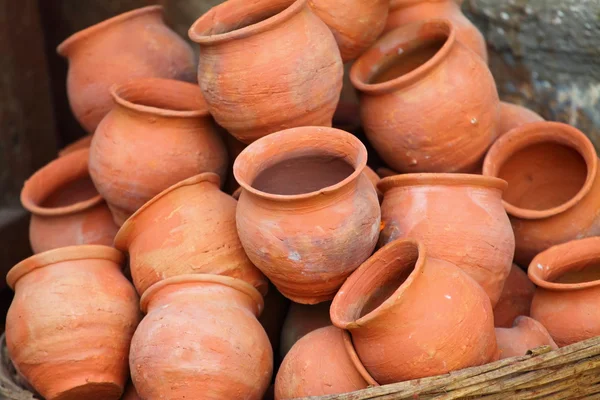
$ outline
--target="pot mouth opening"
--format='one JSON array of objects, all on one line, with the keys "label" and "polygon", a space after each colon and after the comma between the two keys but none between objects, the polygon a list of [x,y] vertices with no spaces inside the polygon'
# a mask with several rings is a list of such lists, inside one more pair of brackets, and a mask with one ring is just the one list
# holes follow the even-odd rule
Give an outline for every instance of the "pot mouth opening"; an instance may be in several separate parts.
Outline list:
[{"label": "pot mouth opening", "polygon": [[410,174],[405,174],[389,176],[381,179],[377,186],[380,191],[385,194],[390,189],[402,187],[425,186],[432,186],[436,185],[445,186],[469,186],[496,189],[504,192],[508,185],[504,180],[498,178],[473,174],[449,173],[412,173]]}]

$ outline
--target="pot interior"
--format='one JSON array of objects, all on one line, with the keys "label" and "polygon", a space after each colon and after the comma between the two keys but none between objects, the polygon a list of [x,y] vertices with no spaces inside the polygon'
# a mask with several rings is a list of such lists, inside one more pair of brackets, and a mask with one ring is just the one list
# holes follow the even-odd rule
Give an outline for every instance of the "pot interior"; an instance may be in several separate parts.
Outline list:
[{"label": "pot interior", "polygon": [[594,262],[581,265],[576,268],[570,268],[570,270],[563,272],[559,271],[559,273],[551,277],[550,282],[565,284],[573,284],[589,282],[600,281],[600,260],[594,260]]},{"label": "pot interior", "polygon": [[115,95],[122,100],[130,104],[130,107],[140,106],[178,112],[199,112],[207,110],[207,106],[199,86],[190,83],[164,79],[154,79],[141,79],[118,87],[115,91]]},{"label": "pot interior", "polygon": [[46,208],[56,208],[70,206],[81,202],[86,201],[98,196],[98,192],[94,186],[92,180],[87,176],[85,177],[81,177],[62,184],[54,188],[47,194],[42,194],[42,197],[39,202],[39,206]]}]

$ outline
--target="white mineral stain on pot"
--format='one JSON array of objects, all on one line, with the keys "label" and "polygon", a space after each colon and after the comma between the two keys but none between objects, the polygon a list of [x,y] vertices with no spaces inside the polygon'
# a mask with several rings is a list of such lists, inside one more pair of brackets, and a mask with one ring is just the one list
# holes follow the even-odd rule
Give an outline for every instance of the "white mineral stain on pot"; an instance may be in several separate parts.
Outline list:
[{"label": "white mineral stain on pot", "polygon": [[298,252],[294,251],[293,251],[289,253],[288,258],[290,260],[295,261],[299,261],[301,260],[301,256]]}]

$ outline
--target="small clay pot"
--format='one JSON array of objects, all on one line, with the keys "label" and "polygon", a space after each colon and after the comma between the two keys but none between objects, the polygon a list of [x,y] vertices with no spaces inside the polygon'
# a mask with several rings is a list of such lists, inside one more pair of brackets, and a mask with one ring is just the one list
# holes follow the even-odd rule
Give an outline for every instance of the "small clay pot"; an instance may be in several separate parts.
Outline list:
[{"label": "small clay pot", "polygon": [[537,286],[531,307],[531,317],[540,322],[548,331],[557,344],[561,347],[591,338],[600,335],[600,238],[594,237],[574,241],[551,247],[534,258],[528,269],[528,276]]},{"label": "small clay pot", "polygon": [[31,176],[25,183],[21,193],[21,203],[23,207],[32,213],[29,229],[30,243],[34,254],[57,248],[76,245],[93,244],[112,245],[113,239],[118,229],[106,204],[96,190],[89,176],[88,167],[89,150],[81,149],[59,158],[51,162]]},{"label": "small clay pot", "polygon": [[125,257],[112,247],[96,245],[84,245],[59,248],[35,255],[19,263],[10,270],[7,276],[8,284],[16,293],[7,315],[6,336],[8,350],[17,369],[43,398],[50,400],[100,399],[107,400],[116,400],[121,397],[129,376],[128,357],[130,342],[140,318],[137,294],[120,270]]},{"label": "small clay pot", "polygon": [[549,346],[555,351],[558,347],[546,329],[542,324],[535,320],[526,316],[519,316],[514,321],[512,328],[496,328],[496,337],[500,358],[503,359],[526,355],[528,351],[543,346]]},{"label": "small clay pot", "polygon": [[345,331],[333,326],[318,329],[301,338],[292,348],[284,360],[277,375],[275,385],[275,399],[279,400],[338,394],[359,390],[378,385],[365,369],[354,349],[350,335]]},{"label": "small clay pot", "polygon": [[194,274],[168,278],[157,283],[145,292],[141,300],[142,312],[148,312],[136,331],[131,344],[130,361],[132,380],[140,396],[144,399],[196,399],[201,394],[209,394],[212,399],[234,399],[261,400],[271,381],[273,357],[268,337],[256,318],[262,312],[263,302],[261,294],[249,284],[234,278],[209,274]]},{"label": "small clay pot", "polygon": [[505,102],[500,102],[500,116],[497,130],[499,138],[511,130],[525,124],[544,121],[542,117],[536,113],[522,106]]},{"label": "small clay pot", "polygon": [[243,143],[250,143],[261,137],[283,129],[307,125],[330,126],[341,92],[343,72],[342,60],[334,37],[327,25],[318,18],[307,5],[307,0],[276,0],[264,1],[228,0],[210,10],[196,21],[189,30],[189,38],[199,44],[202,56],[199,61],[198,80],[212,114],[217,122]]},{"label": "small clay pot", "polygon": [[184,180],[168,188],[150,200],[124,223],[115,238],[115,248],[128,252],[132,279],[140,296],[152,285],[163,279],[175,276],[194,273],[224,275],[244,280],[258,289],[263,294],[267,293],[268,283],[264,276],[248,259],[237,235],[235,217],[237,203],[233,198],[219,190],[219,177],[213,173],[205,173]]},{"label": "small clay pot", "polygon": [[597,172],[598,168],[598,159],[593,144],[584,134],[575,128],[565,124],[554,122],[538,122],[523,125],[512,130],[499,139],[491,148],[485,159],[483,170],[484,175],[501,178],[508,182],[508,189],[504,192],[503,204],[510,217],[516,240],[515,262],[520,265],[529,265],[534,256],[552,246],[576,239],[600,235],[600,177]]},{"label": "small clay pot", "polygon": [[280,349],[280,339],[282,336],[282,330],[290,305],[290,301],[286,298],[271,284],[268,286],[268,291],[264,298],[265,307],[263,312],[259,318],[259,321],[263,327],[269,338],[274,354]]},{"label": "small clay pot", "polygon": [[535,285],[529,279],[526,273],[517,265],[513,264],[509,275],[506,280],[499,300],[494,309],[494,315],[495,327],[510,328],[515,320],[518,316],[529,316],[531,304],[535,290]]},{"label": "small clay pot", "polygon": [[190,46],[163,22],[163,8],[159,6],[149,6],[124,13],[76,33],[59,45],[57,49],[58,54],[68,59],[67,91],[71,108],[76,118],[89,134],[93,134],[101,120],[111,109],[113,105],[109,90],[112,85],[125,83],[133,79],[152,77],[195,81],[195,69],[194,54]]},{"label": "small clay pot", "polygon": [[463,1],[451,0],[391,0],[389,14],[384,31],[386,33],[396,28],[413,22],[436,18],[446,18],[452,21],[457,29],[456,34],[457,40],[477,54],[487,63],[488,56],[485,38],[473,23],[462,13],[460,5]]},{"label": "small clay pot", "polygon": [[317,329],[331,325],[329,313],[331,302],[325,302],[315,305],[306,305],[295,303],[291,304],[285,319],[281,333],[280,357],[283,359],[297,341],[309,333]]},{"label": "small clay pot", "polygon": [[493,77],[483,60],[456,40],[456,26],[448,20],[429,20],[404,26],[385,35],[380,39],[353,64],[350,76],[353,84],[360,92],[361,117],[367,138],[387,165],[398,172],[471,172],[479,165],[486,152],[498,135],[496,131],[499,115],[499,100]]},{"label": "small clay pot", "polygon": [[116,105],[98,126],[91,145],[89,167],[91,176],[99,192],[106,200],[117,224],[121,226],[126,219],[150,199],[177,182],[203,172],[215,172],[224,180],[227,168],[227,150],[215,127],[199,88],[195,85],[179,81],[159,79],[143,79],[110,89]]},{"label": "small clay pot", "polygon": [[488,295],[493,307],[497,303],[511,268],[515,245],[514,239],[509,220],[501,202],[506,183],[499,179],[467,174],[406,174],[385,178],[377,185],[384,195],[382,206],[382,231],[380,237],[380,246],[401,238],[413,238],[423,242],[430,256],[451,262],[460,268],[480,284]]},{"label": "small clay pot", "polygon": [[82,149],[89,149],[93,136],[94,135],[86,135],[65,147],[58,152],[58,157],[62,157],[75,151]]},{"label": "small clay pot", "polygon": [[330,313],[333,324],[338,327],[350,331],[356,351],[366,369],[377,382],[385,384],[443,374],[455,370],[487,363],[494,360],[497,355],[492,309],[488,297],[478,284],[458,267],[446,261],[428,257],[424,244],[411,240],[397,240],[383,247],[364,263],[346,280],[333,300]]},{"label": "small clay pot", "polygon": [[363,172],[367,158],[366,148],[358,139],[349,133],[332,128],[316,127],[302,127],[282,131],[260,139],[246,148],[238,157],[234,165],[234,174],[242,189],[236,215],[238,234],[248,257],[271,281],[284,296],[298,303],[311,304],[331,300],[347,276],[370,256],[377,242],[380,224],[380,210],[376,192],[371,182]]}]

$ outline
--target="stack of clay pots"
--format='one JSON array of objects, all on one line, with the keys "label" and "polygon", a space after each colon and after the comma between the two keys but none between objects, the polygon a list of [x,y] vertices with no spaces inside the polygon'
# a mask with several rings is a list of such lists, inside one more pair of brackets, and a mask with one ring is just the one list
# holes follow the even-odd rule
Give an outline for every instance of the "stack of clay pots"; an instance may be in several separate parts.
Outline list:
[{"label": "stack of clay pots", "polygon": [[[34,255],[13,267],[6,279],[16,295],[7,317],[6,344],[18,372],[47,400],[183,399],[285,399],[333,394],[437,375],[525,353],[536,346],[563,346],[600,334],[600,210],[600,185],[597,152],[583,133],[563,123],[547,122],[529,110],[499,101],[482,36],[460,11],[460,3],[452,0],[227,0],[202,16],[190,27],[189,38],[201,47],[197,74],[192,49],[163,23],[161,7],[148,7],[123,14],[71,36],[57,50],[69,60],[68,90],[72,111],[91,136],[69,147],[25,183],[20,200],[31,213],[30,238]],[[381,178],[368,167],[367,147],[351,133],[332,127],[343,84],[344,64],[351,62],[349,78],[358,93],[361,124],[371,145],[386,164]]]}]

